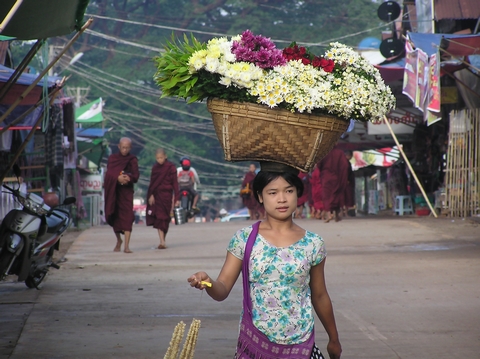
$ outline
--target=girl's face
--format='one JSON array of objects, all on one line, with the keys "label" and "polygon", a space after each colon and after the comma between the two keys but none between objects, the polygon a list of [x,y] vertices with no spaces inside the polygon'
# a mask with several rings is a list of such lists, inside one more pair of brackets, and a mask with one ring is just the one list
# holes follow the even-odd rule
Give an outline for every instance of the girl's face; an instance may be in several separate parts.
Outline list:
[{"label": "girl's face", "polygon": [[296,187],[290,184],[282,177],[278,177],[278,178],[270,182],[263,190],[259,198],[262,203],[263,203],[266,213],[270,216],[277,219],[285,219],[292,216],[297,206],[297,191]]}]

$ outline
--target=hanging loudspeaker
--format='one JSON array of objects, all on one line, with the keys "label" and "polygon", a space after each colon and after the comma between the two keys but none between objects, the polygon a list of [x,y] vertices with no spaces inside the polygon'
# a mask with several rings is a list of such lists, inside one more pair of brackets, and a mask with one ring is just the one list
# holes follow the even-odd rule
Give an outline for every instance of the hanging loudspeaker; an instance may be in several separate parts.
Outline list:
[{"label": "hanging loudspeaker", "polygon": [[404,43],[401,41],[395,38],[389,38],[382,41],[379,48],[381,54],[386,58],[391,58],[397,56],[401,54],[404,48]]},{"label": "hanging loudspeaker", "polygon": [[397,2],[393,1],[386,1],[380,5],[377,11],[378,16],[381,20],[386,21],[392,21],[396,19],[400,15],[401,9],[400,5]]}]

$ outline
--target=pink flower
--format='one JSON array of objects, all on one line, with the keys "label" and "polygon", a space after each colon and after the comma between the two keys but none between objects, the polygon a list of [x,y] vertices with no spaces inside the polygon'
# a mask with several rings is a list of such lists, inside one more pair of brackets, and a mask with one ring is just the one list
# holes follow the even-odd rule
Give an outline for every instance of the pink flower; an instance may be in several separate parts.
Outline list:
[{"label": "pink flower", "polygon": [[243,61],[253,63],[259,67],[266,69],[285,64],[286,60],[283,56],[281,50],[276,49],[275,45],[271,40],[260,35],[255,36],[251,31],[247,30],[242,33],[240,41],[234,41],[231,50],[236,57],[236,61]]}]

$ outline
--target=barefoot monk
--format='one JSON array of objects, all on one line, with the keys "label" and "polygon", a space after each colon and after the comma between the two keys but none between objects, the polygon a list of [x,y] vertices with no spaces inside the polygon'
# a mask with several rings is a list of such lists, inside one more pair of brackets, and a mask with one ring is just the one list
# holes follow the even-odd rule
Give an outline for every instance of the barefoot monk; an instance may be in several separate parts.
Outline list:
[{"label": "barefoot monk", "polygon": [[134,185],[139,179],[138,161],[136,156],[130,154],[132,143],[131,139],[124,137],[118,143],[119,152],[109,156],[107,166],[104,183],[105,197],[105,216],[108,224],[112,226],[118,242],[113,250],[117,252],[121,251],[122,239],[120,234],[124,234],[125,243],[124,250],[125,253],[131,253],[129,245],[134,219],[133,203],[134,195]]}]

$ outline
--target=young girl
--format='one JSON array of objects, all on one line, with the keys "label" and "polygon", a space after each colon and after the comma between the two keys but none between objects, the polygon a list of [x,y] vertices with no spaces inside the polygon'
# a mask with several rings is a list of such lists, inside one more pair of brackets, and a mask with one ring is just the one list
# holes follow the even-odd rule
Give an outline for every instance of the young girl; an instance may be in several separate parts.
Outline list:
[{"label": "young girl", "polygon": [[[272,172],[260,171],[253,184],[254,196],[264,207],[267,219],[260,223],[259,231],[252,250],[249,262],[249,285],[252,304],[252,314],[253,324],[272,342],[282,344],[298,344],[306,341],[311,335],[314,325],[313,309],[322,323],[329,337],[327,350],[331,359],[340,358],[342,349],[339,340],[331,301],[327,291],[324,276],[325,257],[326,253],[322,238],[312,232],[306,231],[293,222],[292,217],[297,205],[297,198],[303,193],[303,183],[294,172]],[[214,281],[206,272],[197,272],[187,279],[191,286],[206,291],[214,300],[221,301],[227,298],[241,271],[244,252],[247,240],[252,230],[252,226],[239,230],[232,239],[227,249],[226,259],[218,278]],[[315,347],[312,353],[312,358],[318,358],[319,349]],[[201,282],[211,283],[210,287]]]}]

